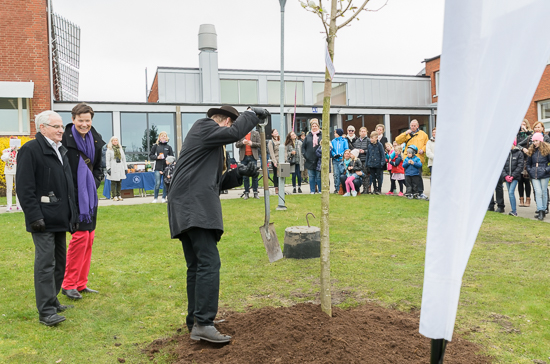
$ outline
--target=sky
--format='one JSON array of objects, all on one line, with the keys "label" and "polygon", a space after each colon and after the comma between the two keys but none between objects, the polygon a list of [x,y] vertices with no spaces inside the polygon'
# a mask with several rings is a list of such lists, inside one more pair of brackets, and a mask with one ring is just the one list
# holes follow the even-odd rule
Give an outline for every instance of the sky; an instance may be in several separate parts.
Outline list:
[{"label": "sky", "polygon": [[[142,102],[146,100],[146,68],[150,87],[158,67],[182,67],[199,68],[198,33],[200,24],[214,24],[218,37],[218,67],[222,69],[281,70],[281,9],[279,1],[273,0],[148,0],[52,0],[53,11],[81,28],[79,101],[109,101]],[[348,26],[339,30],[336,37],[334,64],[337,73],[357,73],[415,75],[424,67],[423,60],[440,54],[442,45],[444,0],[386,0],[370,0],[366,8],[373,11],[363,12]],[[323,25],[318,17],[302,8],[299,0],[286,0],[284,16],[284,69],[290,71],[307,71],[324,72],[325,38]],[[357,7],[363,1],[352,0]]]}]

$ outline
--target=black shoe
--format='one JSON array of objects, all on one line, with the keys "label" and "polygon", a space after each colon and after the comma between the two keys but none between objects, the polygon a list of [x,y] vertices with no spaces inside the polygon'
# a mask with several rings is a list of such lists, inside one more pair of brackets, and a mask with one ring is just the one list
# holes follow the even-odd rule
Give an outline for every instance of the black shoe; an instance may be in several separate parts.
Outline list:
[{"label": "black shoe", "polygon": [[57,324],[66,320],[65,316],[61,316],[56,314],[53,314],[49,316],[39,316],[39,322],[47,326],[52,326]]},{"label": "black shoe", "polygon": [[74,305],[60,305],[58,306],[57,307],[57,313],[59,313],[71,308],[74,308]]},{"label": "black shoe", "polygon": [[68,290],[62,289],[62,294],[66,295],[68,298],[76,300],[81,299],[82,299],[82,297],[79,292],[75,289]]},{"label": "black shoe", "polygon": [[293,192],[291,193],[295,193],[293,194],[297,193],[296,188],[293,188]]},{"label": "black shoe", "polygon": [[249,199],[249,193],[247,192],[245,192],[242,197],[244,200],[245,200]]},{"label": "black shoe", "polygon": [[538,209],[535,213],[534,218],[538,218],[539,214],[539,210]]},{"label": "black shoe", "polygon": [[95,294],[100,293],[96,290],[90,289],[86,287],[86,288],[77,292],[82,293],[97,293]]},{"label": "black shoe", "polygon": [[254,199],[259,199],[259,197],[258,192],[254,192],[253,197],[254,195]]},{"label": "black shoe", "polygon": [[498,207],[496,211],[496,212],[500,213],[504,213],[505,211],[505,209],[500,207]]},{"label": "black shoe", "polygon": [[545,216],[546,215],[549,213],[549,209],[547,207],[544,212]]},{"label": "black shoe", "polygon": [[231,336],[221,334],[214,326],[204,326],[195,324],[192,329],[190,337],[193,340],[204,340],[215,343],[227,343],[231,341]]},{"label": "black shoe", "polygon": [[542,210],[540,210],[538,214],[537,218],[539,221],[543,221],[545,216],[544,215],[544,211]]},{"label": "black shoe", "polygon": [[489,207],[487,211],[492,212],[496,211],[494,209],[494,208]]},{"label": "black shoe", "polygon": [[298,193],[302,193],[302,191],[300,187],[298,189]]}]

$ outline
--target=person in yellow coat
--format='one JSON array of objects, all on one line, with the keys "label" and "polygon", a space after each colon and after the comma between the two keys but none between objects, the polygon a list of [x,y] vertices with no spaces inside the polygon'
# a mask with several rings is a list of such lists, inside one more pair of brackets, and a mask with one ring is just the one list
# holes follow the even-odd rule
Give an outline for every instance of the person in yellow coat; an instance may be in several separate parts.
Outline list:
[{"label": "person in yellow coat", "polygon": [[[422,160],[425,158],[426,146],[429,139],[428,135],[423,131],[419,129],[419,122],[415,119],[410,122],[410,129],[409,129],[396,137],[395,141],[400,144],[406,143],[405,150],[412,145],[415,145],[418,149],[419,158]],[[423,194],[424,190],[423,182],[421,179],[420,186],[418,186],[419,198],[426,199],[427,201],[427,196]]]}]

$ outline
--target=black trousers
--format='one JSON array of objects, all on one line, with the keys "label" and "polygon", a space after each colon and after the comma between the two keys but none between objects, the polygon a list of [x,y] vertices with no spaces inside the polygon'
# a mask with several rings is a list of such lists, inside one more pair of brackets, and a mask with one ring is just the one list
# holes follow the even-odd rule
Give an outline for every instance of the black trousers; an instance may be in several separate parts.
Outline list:
[{"label": "black trousers", "polygon": [[61,289],[64,277],[66,262],[66,232],[45,232],[41,233],[31,233],[35,247],[34,280],[36,303],[38,311],[40,316],[48,316],[57,313],[57,308],[60,304],[57,297]]},{"label": "black trousers", "polygon": [[[496,202],[497,206],[503,209],[505,208],[504,196],[503,189],[503,179],[499,177],[499,180],[495,189],[496,198]],[[494,194],[491,196],[491,200],[489,204],[489,209],[494,210],[495,203]]]},{"label": "black trousers", "polygon": [[419,175],[407,176],[406,174],[405,178],[406,190],[406,194],[419,194],[421,193],[420,188],[422,181],[422,177]]},{"label": "black trousers", "polygon": [[187,265],[187,284],[188,314],[186,320],[187,326],[192,326],[195,320],[201,325],[206,326],[212,326],[218,310],[220,275],[219,273],[221,265],[219,254],[217,247],[217,231],[213,230],[198,228],[193,228],[183,233],[180,237]]}]

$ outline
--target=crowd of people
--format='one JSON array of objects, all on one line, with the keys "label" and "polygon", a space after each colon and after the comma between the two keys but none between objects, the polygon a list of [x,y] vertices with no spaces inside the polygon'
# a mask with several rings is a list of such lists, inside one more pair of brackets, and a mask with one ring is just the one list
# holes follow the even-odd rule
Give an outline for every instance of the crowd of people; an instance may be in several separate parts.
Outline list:
[{"label": "crowd of people", "polygon": [[[363,194],[382,194],[382,185],[384,177],[384,171],[388,171],[391,179],[391,188],[385,195],[395,195],[427,200],[422,179],[422,170],[427,144],[429,148],[429,167],[433,162],[433,155],[435,148],[435,127],[431,139],[419,128],[418,120],[413,120],[410,124],[410,129],[399,135],[393,143],[389,143],[384,133],[385,129],[384,125],[380,124],[368,135],[367,127],[361,127],[357,138],[354,126],[348,126],[346,136],[343,129],[337,128],[330,143],[331,170],[334,177],[335,194],[341,194],[345,197],[352,196],[357,196],[359,192]],[[303,133],[298,140],[294,131],[288,134],[285,142],[286,154],[286,162],[290,164],[292,176],[293,192],[296,193],[296,180],[298,184],[298,193],[301,193],[302,171],[307,170],[311,194],[321,193],[321,162],[322,150],[321,145],[322,135],[318,119],[310,119],[310,130],[308,134]],[[399,184],[399,192],[397,192],[396,184]],[[405,184],[406,192],[402,191]]]},{"label": "crowd of people", "polygon": [[[40,323],[49,326],[65,321],[65,317],[57,314],[71,307],[60,303],[57,296],[60,291],[70,299],[79,300],[86,293],[99,293],[87,286],[98,211],[97,189],[104,175],[101,165],[101,155],[104,142],[92,125],[94,113],[89,105],[81,103],[72,109],[72,123],[64,126],[60,116],[52,111],[45,111],[36,116],[37,137],[17,149],[6,151],[2,159],[11,162],[7,174],[17,165],[22,166],[15,175],[18,201],[24,213],[27,231],[31,233],[35,246],[35,291]],[[259,133],[253,128],[270,114],[265,109],[253,108],[240,115],[233,107],[223,106],[209,110],[208,117],[197,121],[186,138],[178,160],[174,157],[167,133],[161,132],[151,151],[150,159],[155,160],[156,185],[154,199],[158,200],[160,180],[164,179],[163,202],[167,202],[171,237],[181,241],[187,264],[188,315],[186,320],[192,339],[226,343],[231,338],[218,332],[213,326],[219,289],[219,257],[216,246],[224,231],[219,195],[224,190],[245,184],[244,198],[249,199],[251,178],[253,198],[258,198],[258,160],[261,143]],[[335,191],[345,197],[368,193],[381,195],[385,170],[390,174],[391,186],[386,194],[426,199],[421,171],[425,162],[431,173],[434,159],[436,128],[432,130],[431,138],[419,128],[418,120],[412,120],[409,128],[389,143],[384,134],[384,125],[379,125],[369,134],[366,127],[359,128],[359,136],[355,136],[355,128],[336,129],[330,145]],[[542,221],[548,213],[548,185],[550,178],[550,139],[541,122],[535,123],[532,130],[528,121],[524,120],[511,148],[497,185],[497,212],[504,212],[503,183],[507,185],[512,215],[517,217],[515,189],[519,189],[520,206],[529,206],[532,185],[537,209],[535,217]],[[288,133],[282,146],[278,131],[272,129],[272,137],[267,146],[272,158],[273,180],[277,190],[278,155],[281,147],[291,168],[293,193],[302,193],[301,182],[309,183],[311,194],[321,193],[322,134],[318,119],[311,119],[309,133]],[[112,200],[120,201],[120,182],[128,172],[124,152],[116,135],[107,144],[105,176],[112,182]],[[234,142],[239,150],[241,165],[232,164],[224,145]],[[72,237],[67,250],[65,232],[70,232]],[[494,199],[488,209],[494,210]]]}]

